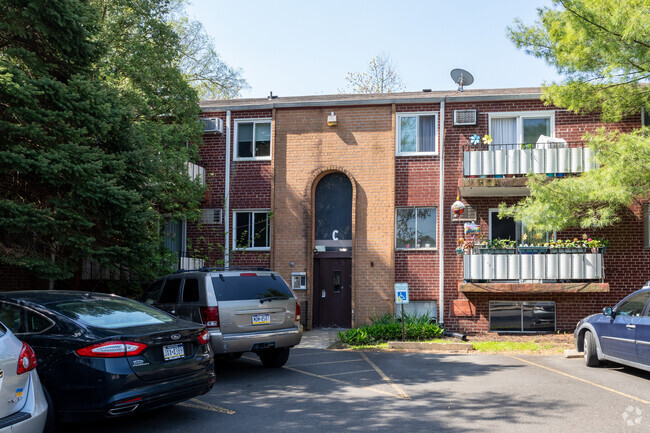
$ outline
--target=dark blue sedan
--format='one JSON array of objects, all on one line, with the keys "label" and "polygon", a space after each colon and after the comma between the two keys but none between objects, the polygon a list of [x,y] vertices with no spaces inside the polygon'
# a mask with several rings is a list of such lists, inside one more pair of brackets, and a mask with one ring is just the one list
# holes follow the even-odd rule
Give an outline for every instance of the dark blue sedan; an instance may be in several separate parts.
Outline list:
[{"label": "dark blue sedan", "polygon": [[642,289],[631,294],[618,303],[615,307],[605,307],[601,313],[588,316],[579,322],[574,333],[574,340],[576,348],[579,352],[584,352],[585,365],[593,367],[598,366],[600,361],[606,360],[645,370],[650,371],[650,280]]},{"label": "dark blue sedan", "polygon": [[20,338],[33,348],[38,361],[37,369],[45,390],[51,397],[55,414],[59,421],[80,421],[121,416],[173,404],[209,392],[215,380],[214,364],[208,341],[208,333],[203,325],[178,319],[162,311],[132,300],[112,295],[66,291],[24,291],[20,292],[0,292],[0,319]]}]

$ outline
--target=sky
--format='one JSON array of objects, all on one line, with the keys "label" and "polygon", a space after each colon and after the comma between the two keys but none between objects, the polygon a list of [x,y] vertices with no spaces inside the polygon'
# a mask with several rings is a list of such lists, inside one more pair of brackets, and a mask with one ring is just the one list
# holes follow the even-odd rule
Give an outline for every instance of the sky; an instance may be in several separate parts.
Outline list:
[{"label": "sky", "polygon": [[405,86],[405,91],[438,90],[453,90],[457,87],[449,75],[453,68],[464,68],[474,76],[473,89],[480,89],[537,86],[560,78],[544,61],[516,48],[506,35],[506,28],[518,18],[526,24],[533,24],[537,17],[537,8],[551,5],[551,0],[432,0],[426,1],[404,0],[320,0],[191,0],[187,15],[201,22],[214,40],[217,52],[229,66],[240,69],[250,88],[243,91],[241,96],[247,98],[267,97],[270,93],[281,96],[301,96],[335,94],[346,88],[347,72],[363,72],[367,70],[370,59],[380,54],[388,54]]}]

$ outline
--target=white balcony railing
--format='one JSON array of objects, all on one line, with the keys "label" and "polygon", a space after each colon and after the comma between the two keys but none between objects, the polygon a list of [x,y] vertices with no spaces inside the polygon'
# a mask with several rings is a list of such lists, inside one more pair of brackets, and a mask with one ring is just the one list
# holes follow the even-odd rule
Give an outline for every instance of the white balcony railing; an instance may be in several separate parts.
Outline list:
[{"label": "white balcony railing", "polygon": [[559,175],[580,173],[596,168],[593,149],[580,147],[552,148],[543,149],[531,148],[522,149],[519,145],[502,146],[504,145],[487,150],[467,150],[463,152],[463,177],[474,176],[488,176],[525,175],[529,173]]},{"label": "white balcony railing", "polygon": [[472,254],[464,255],[464,281],[511,282],[525,283],[530,282],[549,282],[595,280],[604,280],[603,253],[593,253],[521,254]]}]

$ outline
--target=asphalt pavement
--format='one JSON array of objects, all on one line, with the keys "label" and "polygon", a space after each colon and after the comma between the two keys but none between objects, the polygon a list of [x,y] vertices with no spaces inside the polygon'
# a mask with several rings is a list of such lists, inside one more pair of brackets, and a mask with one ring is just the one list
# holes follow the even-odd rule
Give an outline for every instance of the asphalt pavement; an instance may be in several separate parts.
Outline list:
[{"label": "asphalt pavement", "polygon": [[265,369],[254,354],[245,354],[241,360],[220,365],[214,389],[208,394],[168,408],[122,419],[89,424],[64,426],[66,432],[156,433],[177,432],[339,432],[497,432],[502,433],[527,431],[558,432],[650,432],[650,373],[613,365],[595,369],[586,367],[581,359],[567,359],[560,355],[448,354],[383,352],[358,352],[326,350],[333,332],[322,332],[293,349],[286,367],[278,369]]}]

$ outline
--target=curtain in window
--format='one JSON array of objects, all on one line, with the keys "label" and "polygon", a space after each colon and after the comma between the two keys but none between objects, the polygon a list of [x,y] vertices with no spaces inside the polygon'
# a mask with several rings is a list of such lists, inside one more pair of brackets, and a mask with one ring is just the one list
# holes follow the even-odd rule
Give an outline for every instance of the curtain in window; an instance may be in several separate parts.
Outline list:
[{"label": "curtain in window", "polygon": [[517,118],[493,118],[491,121],[491,128],[493,143],[490,147],[491,150],[497,150],[514,149],[518,141],[517,132]]},{"label": "curtain in window", "polygon": [[417,117],[401,117],[400,122],[400,152],[416,152],[416,123]]},{"label": "curtain in window", "polygon": [[257,157],[270,156],[271,127],[271,123],[257,123],[255,126],[255,156]]},{"label": "curtain in window", "polygon": [[237,156],[241,158],[253,157],[253,151],[252,147],[253,137],[253,123],[239,123],[238,126],[238,144],[237,142],[238,147]]},{"label": "curtain in window", "polygon": [[421,152],[435,152],[436,150],[435,143],[436,145],[436,131],[435,116],[420,116],[420,122],[419,137],[420,149],[417,149]]}]

